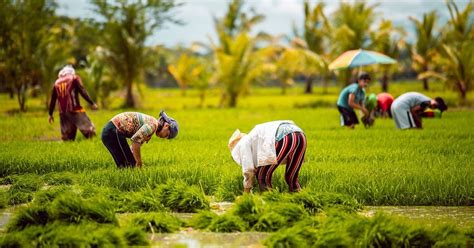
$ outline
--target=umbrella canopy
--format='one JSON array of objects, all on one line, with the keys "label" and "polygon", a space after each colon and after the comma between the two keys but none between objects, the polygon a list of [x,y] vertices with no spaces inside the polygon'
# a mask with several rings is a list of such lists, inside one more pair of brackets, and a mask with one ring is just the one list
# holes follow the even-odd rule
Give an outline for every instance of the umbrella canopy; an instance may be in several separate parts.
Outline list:
[{"label": "umbrella canopy", "polygon": [[350,50],[345,52],[341,55],[329,65],[329,69],[333,70],[336,69],[351,68],[375,64],[393,64],[397,62],[397,61],[383,54],[373,51],[359,49],[357,50]]}]

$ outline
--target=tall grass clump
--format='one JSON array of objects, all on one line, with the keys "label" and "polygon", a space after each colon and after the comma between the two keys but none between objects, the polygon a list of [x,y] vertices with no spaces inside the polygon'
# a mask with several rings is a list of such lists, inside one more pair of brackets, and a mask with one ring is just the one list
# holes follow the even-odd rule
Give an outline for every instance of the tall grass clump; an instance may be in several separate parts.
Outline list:
[{"label": "tall grass clump", "polygon": [[52,203],[51,208],[52,215],[57,219],[67,223],[78,223],[84,220],[89,221],[93,221],[99,223],[104,223],[117,224],[118,222],[116,218],[114,210],[114,206],[111,202],[99,197],[85,200],[79,197],[72,195],[68,195],[64,194],[55,199]]},{"label": "tall grass clump", "polygon": [[50,173],[43,176],[43,181],[48,185],[70,185],[74,184],[77,180],[77,175],[70,172],[62,172],[58,173]]},{"label": "tall grass clump", "polygon": [[40,176],[32,174],[24,175],[12,177],[12,184],[8,191],[9,197],[9,205],[16,205],[26,203],[32,200],[35,192],[40,189],[43,184],[43,182]]},{"label": "tall grass clump", "polygon": [[178,218],[168,213],[162,212],[160,213],[145,213],[135,214],[132,218],[131,223],[132,225],[150,233],[171,233],[177,231],[184,223]]},{"label": "tall grass clump", "polygon": [[218,215],[215,213],[211,211],[207,210],[202,210],[204,211],[198,211],[198,213],[192,216],[192,217],[188,222],[187,224],[192,227],[198,229],[207,229],[210,225],[214,219],[216,219]]},{"label": "tall grass clump", "polygon": [[0,189],[0,209],[3,208],[5,208],[8,204],[8,195],[7,191],[6,191],[2,189]]},{"label": "tall grass clump", "polygon": [[215,232],[240,232],[244,231],[248,228],[246,224],[242,219],[237,216],[230,214],[222,214],[224,215],[219,215],[215,217],[208,227],[209,230]]},{"label": "tall grass clump", "polygon": [[182,181],[168,181],[166,184],[158,186],[157,190],[160,198],[161,203],[172,211],[179,212],[195,213],[199,210],[205,210],[210,208],[210,204],[203,191],[198,187],[194,185],[188,185]]},{"label": "tall grass clump", "polygon": [[282,229],[272,234],[264,243],[269,247],[307,247],[311,246],[320,247],[350,247],[352,246],[363,247],[464,247],[473,240],[452,226],[437,228],[428,228],[379,214],[372,218],[363,217],[353,213],[342,212],[334,209],[313,218],[313,221],[303,221],[296,224],[292,227]]}]

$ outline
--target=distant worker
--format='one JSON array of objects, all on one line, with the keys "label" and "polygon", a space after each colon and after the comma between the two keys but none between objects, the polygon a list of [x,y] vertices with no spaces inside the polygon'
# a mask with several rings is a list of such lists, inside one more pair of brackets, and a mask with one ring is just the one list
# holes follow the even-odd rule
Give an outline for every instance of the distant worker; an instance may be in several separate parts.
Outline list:
[{"label": "distant worker", "polygon": [[376,110],[377,114],[381,116],[382,118],[386,118],[387,116],[391,118],[392,116],[390,109],[391,109],[391,106],[394,100],[394,98],[391,94],[387,93],[381,93],[377,95],[377,106]]},{"label": "distant worker", "polygon": [[409,92],[404,94],[403,94],[394,100],[391,107],[392,116],[398,129],[402,129],[415,128],[422,128],[421,116],[424,111],[428,107],[432,109],[438,109],[442,112],[447,110],[448,108],[444,101],[441,97],[436,97],[434,100],[420,93],[414,92]]},{"label": "distant worker", "polygon": [[256,175],[261,192],[272,188],[272,177],[274,172],[278,166],[286,161],[285,176],[285,180],[289,187],[289,192],[296,192],[302,190],[298,179],[298,175],[304,159],[307,144],[305,135],[301,129],[292,121],[274,121],[256,125],[248,134],[242,133],[237,129],[233,134],[229,140],[228,146],[234,161],[242,167],[244,192],[249,192],[253,186]]},{"label": "distant worker", "polygon": [[[136,112],[124,112],[113,117],[105,126],[102,131],[102,141],[111,154],[118,168],[133,167],[142,167],[141,151],[140,148],[143,143],[148,141],[152,138],[153,134],[161,138],[174,139],[178,133],[178,123],[172,118],[168,117],[164,111],[161,111],[158,118],[148,115]],[[132,142],[129,148],[126,138],[130,138]]]},{"label": "distant worker", "polygon": [[79,98],[79,94],[90,104],[92,109],[95,110],[98,108],[97,106],[90,97],[85,89],[79,76],[75,74],[75,70],[70,64],[60,70],[58,77],[53,86],[52,95],[49,106],[49,118],[48,120],[51,125],[54,121],[53,114],[56,103],[58,101],[62,140],[66,141],[75,139],[77,130],[78,128],[87,139],[95,136],[95,127],[86,114],[84,108],[80,105]]},{"label": "distant worker", "polygon": [[370,74],[365,73],[361,73],[358,78],[357,82],[351,84],[343,89],[340,94],[337,103],[338,109],[341,115],[341,126],[346,126],[352,129],[355,125],[359,124],[357,116],[354,109],[360,109],[363,113],[363,118],[369,117],[369,111],[365,107],[365,102],[364,104],[366,94],[365,89],[371,80]]}]

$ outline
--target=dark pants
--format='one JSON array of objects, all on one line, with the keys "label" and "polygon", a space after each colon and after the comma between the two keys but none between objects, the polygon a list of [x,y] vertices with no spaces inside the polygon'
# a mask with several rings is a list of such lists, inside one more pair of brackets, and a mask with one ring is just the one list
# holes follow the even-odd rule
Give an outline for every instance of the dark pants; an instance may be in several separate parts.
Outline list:
[{"label": "dark pants", "polygon": [[344,107],[338,106],[338,109],[341,115],[341,126],[348,126],[355,125],[359,124],[359,122],[355,112],[351,109],[346,108]]},{"label": "dark pants", "polygon": [[118,168],[132,167],[135,166],[136,162],[131,151],[126,139],[127,138],[124,134],[117,130],[117,129],[113,123],[110,120],[105,126],[102,131],[102,142],[107,148],[111,154]]},{"label": "dark pants", "polygon": [[95,128],[94,126],[88,117],[85,112],[69,112],[65,113],[60,113],[60,124],[61,128],[62,140],[66,141],[70,140],[74,141],[76,134],[78,128],[86,138],[90,138],[95,136]]},{"label": "dark pants", "polygon": [[298,180],[298,175],[304,159],[307,144],[305,134],[298,131],[287,135],[281,140],[276,143],[277,164],[258,167],[256,172],[260,190],[264,192],[268,188],[272,188],[272,176],[277,167],[284,161],[286,160],[285,180],[289,187],[289,191],[292,192],[299,191],[301,187]]}]

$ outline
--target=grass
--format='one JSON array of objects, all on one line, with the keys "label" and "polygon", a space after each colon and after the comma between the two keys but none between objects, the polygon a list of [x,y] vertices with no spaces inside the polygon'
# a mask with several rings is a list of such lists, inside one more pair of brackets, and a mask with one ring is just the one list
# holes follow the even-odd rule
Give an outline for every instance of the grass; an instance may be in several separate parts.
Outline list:
[{"label": "grass", "polygon": [[[393,121],[389,119],[378,119],[373,128],[368,129],[358,126],[354,131],[339,127],[339,117],[336,108],[299,106],[317,101],[335,104],[338,88],[334,87],[326,94],[303,95],[300,88],[291,89],[287,95],[279,95],[279,89],[255,89],[252,95],[240,99],[239,107],[234,109],[195,108],[196,92],[189,92],[188,97],[182,97],[178,90],[150,90],[145,93],[140,111],[156,115],[162,107],[180,123],[180,132],[177,140],[164,140],[154,137],[151,142],[141,147],[144,166],[142,170],[117,170],[110,155],[98,138],[86,140],[79,134],[76,142],[59,143],[59,124],[49,125],[45,111],[35,110],[25,114],[3,114],[6,118],[0,119],[0,129],[9,131],[0,133],[0,177],[6,178],[13,175],[34,174],[43,176],[43,182],[48,185],[73,184],[77,182],[126,191],[138,191],[179,179],[188,185],[195,185],[207,195],[213,195],[222,200],[232,200],[242,192],[240,167],[232,161],[226,145],[231,132],[237,128],[248,132],[255,124],[276,119],[292,119],[304,130],[308,138],[308,146],[306,158],[300,174],[300,180],[303,187],[322,192],[344,193],[353,196],[361,203],[375,205],[474,205],[474,177],[472,160],[474,143],[474,111],[468,109],[452,108],[440,119],[424,119],[425,130],[400,131],[395,129]],[[103,125],[114,115],[125,110],[113,109],[88,112],[99,133]],[[434,92],[425,92],[428,96],[444,95],[450,103],[456,102],[456,94],[443,91],[442,86],[433,84]],[[274,187],[283,192],[287,191],[281,166],[274,176]],[[417,84],[392,84],[394,95],[410,90],[416,90]],[[3,111],[15,105],[4,94],[0,96],[6,102]],[[217,93],[211,93],[208,104],[217,102]],[[32,199],[27,195],[22,195],[17,202],[25,202]],[[33,99],[29,104],[39,103],[40,99]],[[378,90],[375,85],[371,90]]]},{"label": "grass", "polygon": [[[118,170],[108,152],[98,137],[86,141],[79,133],[75,142],[60,142],[59,117],[52,126],[47,123],[47,115],[40,98],[29,101],[30,112],[20,113],[14,111],[16,101],[0,94],[0,129],[5,131],[0,133],[0,185],[0,206],[28,203],[10,222],[8,232],[0,236],[0,246],[28,244],[39,246],[73,246],[86,243],[92,246],[116,246],[147,245],[145,231],[165,232],[177,230],[183,225],[162,211],[187,212],[200,212],[187,224],[196,228],[222,232],[229,232],[249,230],[275,232],[266,244],[270,246],[303,246],[307,240],[316,240],[320,246],[330,246],[359,243],[363,246],[383,246],[387,244],[400,244],[391,237],[404,237],[405,242],[416,244],[416,239],[439,245],[450,246],[474,235],[447,228],[440,231],[426,230],[383,217],[368,220],[353,214],[363,205],[474,205],[474,178],[472,158],[474,154],[474,110],[457,107],[456,93],[445,91],[442,85],[432,83],[433,91],[424,93],[433,97],[441,94],[451,106],[441,119],[424,119],[424,130],[398,131],[391,119],[377,119],[373,128],[366,129],[359,125],[354,131],[339,127],[339,115],[334,105],[340,88],[332,86],[325,95],[318,87],[315,94],[305,95],[300,87],[291,88],[286,95],[281,95],[278,88],[254,88],[251,95],[239,99],[239,107],[232,109],[218,109],[219,92],[211,91],[203,109],[197,107],[199,100],[196,92],[190,91],[185,98],[175,89],[147,89],[142,98],[140,112],[157,115],[162,108],[180,123],[180,132],[176,140],[165,140],[155,137],[142,148],[143,168]],[[242,196],[242,181],[241,168],[233,162],[227,147],[227,139],[237,127],[247,133],[255,124],[278,119],[292,119],[307,133],[308,145],[305,161],[300,173],[300,181],[304,191],[298,194],[285,194],[288,190],[283,176],[284,166],[278,168],[273,178],[274,191],[258,196]],[[87,111],[99,134],[107,121],[116,114],[127,110],[117,108],[123,99],[116,95],[110,110]],[[210,196],[218,200],[236,201],[234,208],[224,215],[216,215],[208,210]],[[407,83],[391,84],[392,93],[396,96],[406,91],[420,91],[421,84]],[[116,213],[126,213],[135,217],[126,225],[120,225]],[[341,216],[327,212],[335,207]],[[378,93],[378,86],[373,86],[370,90]],[[408,232],[394,234],[399,228]],[[468,101],[474,102],[471,94]]]}]

